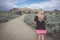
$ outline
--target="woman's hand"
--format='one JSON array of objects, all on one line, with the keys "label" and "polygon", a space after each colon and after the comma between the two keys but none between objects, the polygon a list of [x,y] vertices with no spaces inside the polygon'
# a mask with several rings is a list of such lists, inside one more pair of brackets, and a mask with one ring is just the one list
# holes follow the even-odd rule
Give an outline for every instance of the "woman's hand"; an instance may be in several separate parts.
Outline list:
[{"label": "woman's hand", "polygon": [[43,21],[45,21],[44,18]]},{"label": "woman's hand", "polygon": [[34,23],[36,24],[35,20]]},{"label": "woman's hand", "polygon": [[46,21],[44,18],[43,21]]}]

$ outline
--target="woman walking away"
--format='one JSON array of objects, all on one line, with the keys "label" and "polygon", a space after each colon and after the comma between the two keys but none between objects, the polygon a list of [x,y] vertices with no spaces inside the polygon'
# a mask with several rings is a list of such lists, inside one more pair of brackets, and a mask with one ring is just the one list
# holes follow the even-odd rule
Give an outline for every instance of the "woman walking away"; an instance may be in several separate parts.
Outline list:
[{"label": "woman walking away", "polygon": [[38,40],[42,39],[43,40],[44,40],[44,36],[46,33],[45,22],[46,18],[45,20],[45,15],[43,10],[39,10],[41,11],[38,11],[38,15],[36,15],[34,19],[34,23],[35,23],[37,27],[36,28],[36,32],[38,36]]}]

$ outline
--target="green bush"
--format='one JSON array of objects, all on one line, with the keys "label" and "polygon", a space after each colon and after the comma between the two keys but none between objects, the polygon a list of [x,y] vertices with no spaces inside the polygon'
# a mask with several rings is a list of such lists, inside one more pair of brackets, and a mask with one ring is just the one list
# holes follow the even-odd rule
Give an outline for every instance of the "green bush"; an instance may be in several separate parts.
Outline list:
[{"label": "green bush", "polygon": [[[10,12],[3,12],[1,13],[0,11],[0,22],[3,22],[6,20],[14,19],[15,18],[20,16],[21,15],[17,15]],[[4,21],[2,21],[2,20],[3,20]]]},{"label": "green bush", "polygon": [[[48,13],[46,15],[47,17],[46,23],[48,25],[47,30],[49,30],[51,33],[54,33],[55,31],[58,32],[59,31],[59,27],[60,27],[59,24],[60,24],[59,18],[60,19],[60,16],[59,16],[60,14],[50,14]],[[48,24],[49,24],[49,25]]]},{"label": "green bush", "polygon": [[0,17],[1,16],[0,18],[2,18],[4,17],[8,19],[12,19],[17,17],[21,15],[17,15],[12,13],[7,12],[9,13],[0,13]]},{"label": "green bush", "polygon": [[27,24],[33,26],[31,27],[36,27],[36,25],[34,23],[34,17],[37,15],[35,14],[29,14],[25,16],[24,19],[24,20]]}]

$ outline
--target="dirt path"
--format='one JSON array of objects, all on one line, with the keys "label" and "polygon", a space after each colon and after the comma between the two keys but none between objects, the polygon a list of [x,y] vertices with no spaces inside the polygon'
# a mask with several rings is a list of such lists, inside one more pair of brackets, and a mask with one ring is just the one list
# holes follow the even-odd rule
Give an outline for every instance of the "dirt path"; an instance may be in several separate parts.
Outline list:
[{"label": "dirt path", "polygon": [[37,34],[33,31],[36,31],[25,23],[24,24],[24,20],[23,20],[25,15],[24,15],[20,17],[19,17],[8,22],[3,25],[4,26],[0,28],[0,40],[37,40],[36,35]]},{"label": "dirt path", "polygon": [[10,21],[6,23],[1,27],[0,28],[0,40],[37,40],[37,36],[35,32],[35,29],[23,22],[25,21],[23,20],[25,15],[22,16],[17,18]]}]

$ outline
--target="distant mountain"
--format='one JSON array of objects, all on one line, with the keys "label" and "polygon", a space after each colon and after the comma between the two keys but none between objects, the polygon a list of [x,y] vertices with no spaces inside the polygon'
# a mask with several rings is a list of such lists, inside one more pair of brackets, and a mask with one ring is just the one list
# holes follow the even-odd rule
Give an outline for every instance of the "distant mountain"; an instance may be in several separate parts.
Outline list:
[{"label": "distant mountain", "polygon": [[38,11],[38,9],[28,8],[14,8],[9,11],[13,13],[19,12],[26,13],[33,13]]}]

